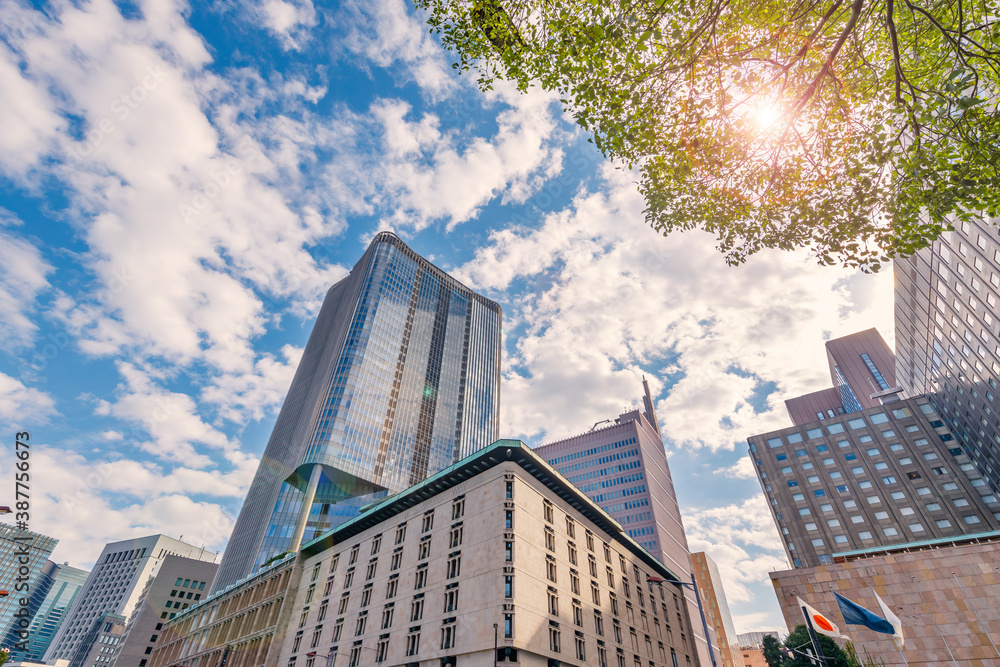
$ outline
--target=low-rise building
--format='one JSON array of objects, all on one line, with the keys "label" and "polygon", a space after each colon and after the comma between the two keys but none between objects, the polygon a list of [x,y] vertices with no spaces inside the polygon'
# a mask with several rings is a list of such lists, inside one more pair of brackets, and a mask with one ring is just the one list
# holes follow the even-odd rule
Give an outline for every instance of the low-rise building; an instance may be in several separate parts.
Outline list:
[{"label": "low-rise building", "polygon": [[[680,579],[629,536],[625,529],[521,442],[503,439],[404,491],[365,509],[359,516],[303,546],[293,569],[291,557],[277,566],[288,574],[273,587],[287,589],[287,602],[271,609],[278,622],[263,614],[246,615],[259,596],[237,601],[230,593],[231,609],[223,612],[215,596],[185,611],[164,629],[171,634],[154,651],[150,667],[238,667],[262,665],[302,667],[384,665],[519,666],[592,665],[599,667],[668,667],[693,665],[694,641],[688,634]],[[253,653],[222,641],[217,617],[242,615],[241,634],[271,626],[270,650]],[[256,588],[252,578],[234,585]],[[271,578],[268,570],[254,576]]]}]

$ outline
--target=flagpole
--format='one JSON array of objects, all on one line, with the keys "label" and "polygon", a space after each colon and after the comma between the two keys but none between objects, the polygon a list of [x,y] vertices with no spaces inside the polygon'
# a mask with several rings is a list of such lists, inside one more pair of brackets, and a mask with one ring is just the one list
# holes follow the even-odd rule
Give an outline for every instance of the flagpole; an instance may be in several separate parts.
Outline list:
[{"label": "flagpole", "polygon": [[1000,658],[1000,652],[989,633],[989,629],[987,627],[981,620],[976,610],[969,601],[963,584],[954,572],[952,572],[953,577],[959,585],[963,593],[963,597],[967,605],[973,612],[984,633],[985,633],[996,653]]},{"label": "flagpole", "polygon": [[825,667],[826,663],[826,659],[819,646],[819,642],[817,637],[807,610],[805,606],[800,606],[801,610],[806,621],[807,629],[812,643],[817,655],[817,659],[820,665]]},{"label": "flagpole", "polygon": [[[959,666],[955,659],[934,616],[933,608],[929,614],[931,618],[951,658],[951,662],[957,667]],[[918,593],[922,601],[922,605],[926,603],[922,591],[917,584],[915,577],[911,576],[911,578]]]},{"label": "flagpole", "polygon": [[[902,648],[897,641],[895,636],[893,636],[892,641],[897,650],[900,654],[905,666],[909,667],[909,665]],[[877,594],[870,582],[869,583],[869,587],[871,591],[876,598],[877,602],[879,599]],[[886,610],[882,610],[884,615],[885,611]]]}]

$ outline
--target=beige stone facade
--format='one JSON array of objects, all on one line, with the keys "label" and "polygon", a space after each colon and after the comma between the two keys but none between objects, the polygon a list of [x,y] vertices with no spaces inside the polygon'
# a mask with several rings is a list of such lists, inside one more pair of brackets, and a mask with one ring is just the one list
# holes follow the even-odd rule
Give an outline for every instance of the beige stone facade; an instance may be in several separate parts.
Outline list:
[{"label": "beige stone facade", "polygon": [[465,473],[449,469],[396,498],[392,498],[303,549],[303,576],[293,604],[293,627],[287,632],[277,664],[281,666],[322,667],[329,656],[331,665],[436,665],[486,666],[494,664],[494,641],[500,650],[499,663],[527,666],[556,664],[619,667],[656,667],[691,664],[692,641],[680,628],[682,598],[676,585],[647,581],[647,577],[671,580],[674,576],[623,532],[620,526],[519,442],[503,441],[464,461]]},{"label": "beige stone facade", "polygon": [[253,667],[276,664],[276,646],[280,648],[283,630],[288,624],[288,611],[284,604],[288,589],[296,583],[300,570],[296,566],[297,560],[291,556],[262,569],[255,574],[185,610],[180,616],[166,624],[150,657],[149,666],[219,667],[225,660],[225,667]]},{"label": "beige stone facade", "polygon": [[872,588],[901,620],[905,639],[905,659],[911,667],[958,664],[964,667],[995,667],[1000,664],[1000,654],[994,646],[1000,644],[1000,543],[994,541],[888,554],[827,565],[770,573],[789,631],[803,622],[795,598],[800,597],[834,620],[852,637],[860,652],[862,647],[885,662],[886,667],[905,664],[889,635],[876,633],[862,626],[844,626],[833,592],[838,593],[877,613],[879,609]]}]

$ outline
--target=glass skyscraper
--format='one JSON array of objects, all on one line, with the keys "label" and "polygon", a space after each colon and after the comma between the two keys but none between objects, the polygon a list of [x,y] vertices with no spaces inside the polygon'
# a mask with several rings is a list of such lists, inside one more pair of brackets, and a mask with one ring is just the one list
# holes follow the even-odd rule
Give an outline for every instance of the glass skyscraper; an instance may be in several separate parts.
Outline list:
[{"label": "glass skyscraper", "polygon": [[1000,490],[1000,375],[1000,238],[997,225],[1000,219],[956,223],[956,230],[944,233],[935,243],[910,257],[894,261],[895,292],[896,376],[910,394],[926,393],[983,475],[988,479],[994,490]]},{"label": "glass skyscraper", "polygon": [[269,559],[345,521],[374,498],[402,491],[497,439],[501,332],[501,307],[464,286],[414,252],[392,233],[379,233],[349,275],[329,290],[226,549],[213,590],[218,590],[243,578]]},{"label": "glass skyscraper", "polygon": [[12,627],[2,645],[12,649],[12,659],[40,662],[89,575],[89,571],[73,567],[67,564],[59,565],[51,561],[47,561],[33,587],[31,595],[32,617],[28,630],[27,651],[17,650],[16,645],[22,641],[15,628]]}]

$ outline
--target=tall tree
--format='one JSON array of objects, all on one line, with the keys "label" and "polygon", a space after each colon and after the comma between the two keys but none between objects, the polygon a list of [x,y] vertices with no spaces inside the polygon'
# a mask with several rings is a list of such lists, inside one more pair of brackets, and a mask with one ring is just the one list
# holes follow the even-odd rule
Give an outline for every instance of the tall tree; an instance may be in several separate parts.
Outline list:
[{"label": "tall tree", "polygon": [[[827,660],[825,664],[829,667],[854,667],[856,663],[853,663],[845,651],[839,647],[833,639],[824,635],[818,635],[819,648]],[[804,652],[806,648],[813,649],[808,631],[805,625],[798,625],[784,642],[784,646]],[[813,667],[811,660],[804,655],[797,653],[794,659],[786,659],[781,667]]]},{"label": "tall tree", "polygon": [[496,0],[413,0],[428,12],[429,26],[457,56],[456,69],[477,71],[479,85],[486,90],[499,78],[514,80],[522,91],[535,84],[557,92],[568,110],[606,156],[625,168],[637,168],[639,189],[646,199],[646,221],[662,233],[698,227],[717,235],[719,251],[733,264],[764,248],[810,248],[820,261],[877,270],[889,257],[909,254],[933,241],[953,220],[1000,213],[1000,27],[995,0]]},{"label": "tall tree", "polygon": [[782,667],[784,659],[780,652],[781,643],[774,637],[770,635],[766,635],[763,639],[762,646],[763,656],[770,667]]}]

